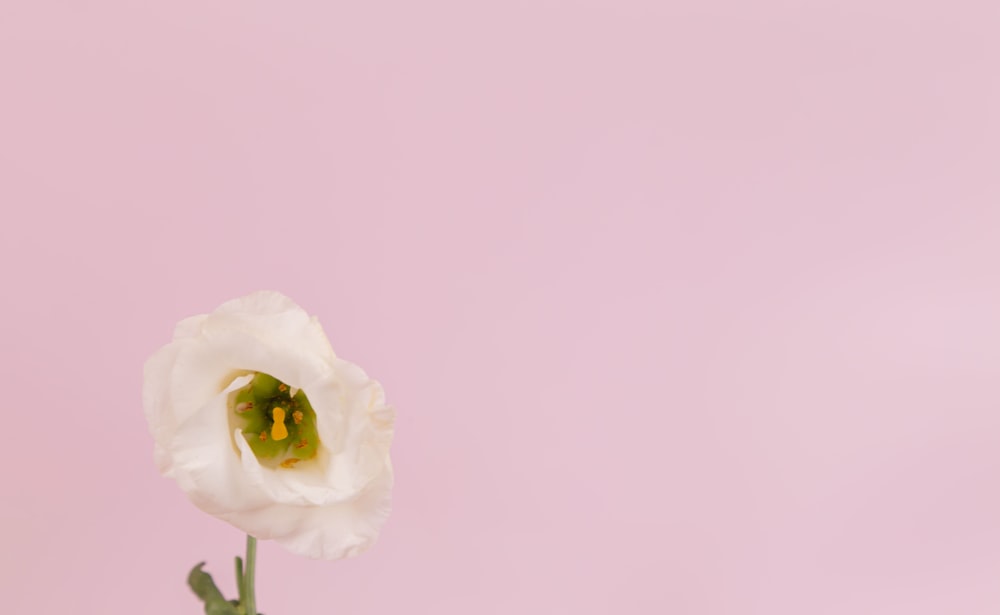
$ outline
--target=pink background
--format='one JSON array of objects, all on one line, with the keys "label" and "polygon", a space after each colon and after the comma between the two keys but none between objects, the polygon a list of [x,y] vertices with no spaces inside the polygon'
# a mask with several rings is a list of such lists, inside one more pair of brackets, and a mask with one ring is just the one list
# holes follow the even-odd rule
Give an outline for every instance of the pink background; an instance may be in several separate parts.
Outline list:
[{"label": "pink background", "polygon": [[199,613],[183,576],[200,559],[231,590],[231,557],[242,549],[242,534],[191,506],[173,483],[157,476],[140,404],[142,362],[168,339],[174,322],[257,288],[281,289],[321,318],[337,351],[382,381],[398,411],[396,509],[377,546],[359,559],[329,563],[296,558],[270,543],[261,545],[259,602],[266,613],[399,614],[996,614],[1000,605],[1000,4],[876,0],[652,1],[441,0],[344,2],[2,0],[0,6],[0,256],[4,399],[0,512],[0,596],[9,613]]}]

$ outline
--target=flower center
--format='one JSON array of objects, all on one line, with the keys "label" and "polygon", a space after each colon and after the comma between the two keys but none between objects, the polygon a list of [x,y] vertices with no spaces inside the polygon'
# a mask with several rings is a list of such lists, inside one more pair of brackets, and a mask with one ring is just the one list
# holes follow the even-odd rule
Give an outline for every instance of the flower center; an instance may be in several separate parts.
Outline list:
[{"label": "flower center", "polygon": [[268,466],[290,468],[300,461],[311,459],[316,456],[319,440],[316,424],[316,414],[303,390],[292,391],[288,385],[267,374],[258,372],[246,386],[233,392],[230,397],[230,425],[242,429],[244,438],[259,461]]}]

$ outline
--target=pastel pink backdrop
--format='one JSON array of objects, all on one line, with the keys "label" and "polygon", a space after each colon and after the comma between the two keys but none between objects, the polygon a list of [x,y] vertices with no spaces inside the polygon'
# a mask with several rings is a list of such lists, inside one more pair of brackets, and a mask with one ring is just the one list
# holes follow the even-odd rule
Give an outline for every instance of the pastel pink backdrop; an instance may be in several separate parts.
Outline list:
[{"label": "pastel pink backdrop", "polygon": [[579,1],[166,2],[7,0],[0,4],[0,262],[4,390],[0,516],[0,596],[9,613],[198,613],[200,608],[183,584],[186,569],[201,559],[231,592],[231,557],[242,549],[242,535],[191,506],[173,483],[157,476],[140,404],[141,363],[170,336],[175,321],[257,288],[281,289],[321,318],[337,351],[382,381],[398,411],[395,511],[376,548],[359,559],[324,563],[297,558],[268,543],[260,548],[259,604],[267,614],[669,613],[678,615],[991,614],[1000,611],[1000,96],[1000,5],[991,1]]}]

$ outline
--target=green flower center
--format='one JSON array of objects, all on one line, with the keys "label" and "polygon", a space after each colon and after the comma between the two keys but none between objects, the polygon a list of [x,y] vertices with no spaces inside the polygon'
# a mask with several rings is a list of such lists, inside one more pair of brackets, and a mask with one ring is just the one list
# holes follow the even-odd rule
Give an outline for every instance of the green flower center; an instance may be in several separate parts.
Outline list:
[{"label": "green flower center", "polygon": [[319,437],[316,428],[316,414],[304,392],[300,389],[293,394],[289,386],[270,375],[258,372],[248,385],[233,392],[230,397],[230,424],[242,428],[242,435],[259,461],[268,466],[291,468],[297,463],[315,457],[319,444]]}]

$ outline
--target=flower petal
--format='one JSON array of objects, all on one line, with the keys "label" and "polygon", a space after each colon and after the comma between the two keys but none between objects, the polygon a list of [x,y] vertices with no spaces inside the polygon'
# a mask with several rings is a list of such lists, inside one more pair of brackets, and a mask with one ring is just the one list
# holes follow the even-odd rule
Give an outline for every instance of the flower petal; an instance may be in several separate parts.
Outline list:
[{"label": "flower petal", "polygon": [[179,322],[175,327],[173,339],[178,340],[188,338],[195,337],[199,334],[202,323],[207,319],[207,315],[199,315],[187,318]]},{"label": "flower petal", "polygon": [[283,294],[273,291],[260,291],[225,303],[209,316],[203,325],[207,333],[220,328],[231,330],[239,330],[252,337],[288,343],[292,343],[299,348],[302,354],[311,355],[327,360],[333,359],[335,355],[325,334],[317,319],[308,315],[304,310]]},{"label": "flower petal", "polygon": [[179,350],[175,344],[169,344],[152,355],[146,362],[144,366],[143,393],[143,407],[150,432],[154,439],[154,459],[159,471],[166,476],[171,476],[171,459],[166,447],[173,435],[176,425],[172,415],[170,391],[171,373]]},{"label": "flower petal", "polygon": [[391,491],[393,479],[391,472],[385,474],[350,501],[319,507],[305,507],[279,504],[257,509],[223,514],[220,517],[256,537],[274,540],[296,554],[319,559],[335,559],[356,556],[374,544],[380,531],[391,511]]},{"label": "flower petal", "polygon": [[170,446],[176,480],[195,505],[208,513],[217,515],[229,511],[250,509],[266,505],[268,498],[249,479],[244,471],[239,457],[230,437],[227,414],[229,393],[244,386],[251,380],[252,376],[240,376],[221,392],[216,395],[198,412],[189,417],[178,426]]}]

